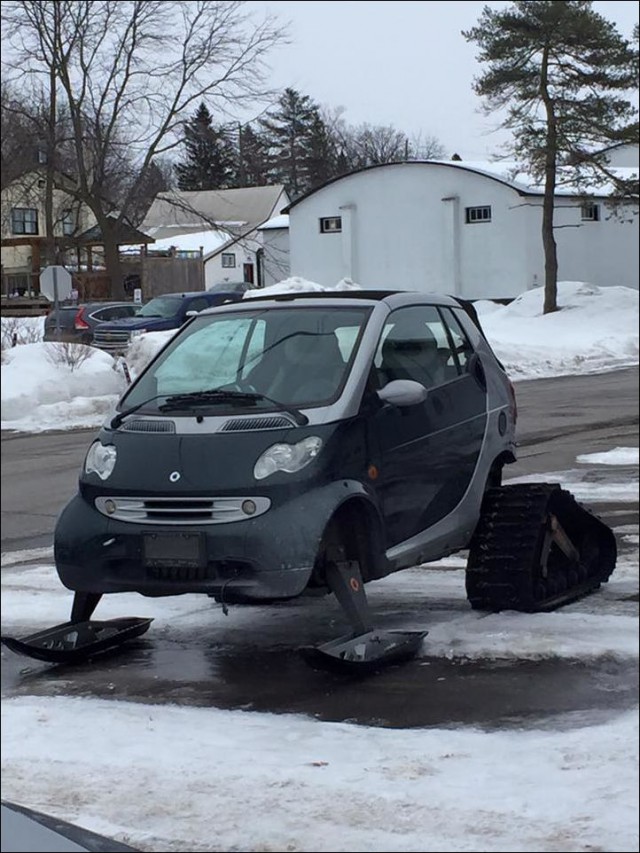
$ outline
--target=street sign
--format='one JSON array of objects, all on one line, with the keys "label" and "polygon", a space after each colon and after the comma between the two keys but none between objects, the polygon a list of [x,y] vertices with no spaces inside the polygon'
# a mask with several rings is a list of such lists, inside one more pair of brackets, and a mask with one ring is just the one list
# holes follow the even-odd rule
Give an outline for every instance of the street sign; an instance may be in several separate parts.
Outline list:
[{"label": "street sign", "polygon": [[70,273],[62,265],[51,265],[42,270],[39,277],[40,290],[42,294],[51,301],[64,300],[70,297],[72,289],[72,278]]}]

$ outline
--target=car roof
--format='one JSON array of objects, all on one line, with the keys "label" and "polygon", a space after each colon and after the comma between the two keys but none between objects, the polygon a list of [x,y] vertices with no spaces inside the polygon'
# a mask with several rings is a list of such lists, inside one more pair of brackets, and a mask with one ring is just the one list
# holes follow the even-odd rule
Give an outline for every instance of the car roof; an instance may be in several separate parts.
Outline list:
[{"label": "car roof", "polygon": [[372,307],[376,304],[385,303],[389,310],[419,304],[458,308],[462,308],[479,330],[484,335],[477,313],[472,303],[460,297],[443,294],[404,290],[355,290],[333,291],[289,292],[281,294],[268,294],[257,296],[228,305],[216,306],[199,312],[200,316],[238,311],[251,310],[252,303],[257,302],[263,307],[277,308],[292,307],[290,303],[298,303],[301,308],[324,304],[334,308],[350,307],[354,308],[363,304]]},{"label": "car roof", "polygon": [[314,303],[333,303],[335,308],[348,303],[356,304],[364,302],[385,302],[391,307],[399,307],[406,304],[421,303],[449,306],[460,306],[462,301],[453,296],[419,291],[399,290],[354,290],[339,291],[298,291],[276,294],[255,295],[248,299],[235,304],[234,308],[250,306],[254,302],[271,302],[276,304],[295,302],[305,303],[305,307]]},{"label": "car roof", "polygon": [[180,292],[171,292],[159,294],[154,298],[161,298],[165,297],[178,298],[188,298],[198,296],[206,296],[209,291],[203,290],[202,291]]}]

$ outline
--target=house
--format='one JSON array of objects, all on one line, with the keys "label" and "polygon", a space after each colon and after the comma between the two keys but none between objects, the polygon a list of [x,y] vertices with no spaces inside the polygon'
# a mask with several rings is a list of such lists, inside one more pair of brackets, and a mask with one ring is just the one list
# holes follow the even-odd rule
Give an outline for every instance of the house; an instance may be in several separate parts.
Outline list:
[{"label": "house", "polygon": [[283,185],[200,191],[170,191],[159,194],[150,207],[140,229],[156,239],[156,244],[172,243],[180,249],[180,238],[215,231],[214,246],[205,252],[204,247],[211,242],[212,235],[202,236],[205,288],[221,282],[242,280],[254,282],[262,286],[262,266],[260,261],[263,237],[258,228],[278,214],[288,204],[289,199]]},{"label": "house", "polygon": [[[454,294],[473,299],[509,298],[544,283],[544,256],[541,233],[543,188],[512,174],[508,164],[455,161],[415,161],[369,167],[332,180],[288,205],[291,274],[330,286],[346,277],[369,289],[411,289]],[[611,216],[605,189],[595,189],[587,198],[575,189],[557,189],[554,232],[557,242],[560,280],[585,280],[600,286],[617,285],[638,288],[638,207],[631,203],[625,205],[622,216]],[[628,162],[633,151],[615,152]],[[634,166],[627,166],[624,173],[630,176]]]},{"label": "house", "polygon": [[77,202],[70,192],[65,191],[64,187],[71,185],[71,178],[56,173],[52,207],[53,233],[50,238],[47,232],[46,197],[46,168],[36,168],[7,184],[0,196],[0,217],[2,284],[2,294],[18,292],[39,291],[39,276],[41,268],[59,258],[58,253],[71,243],[77,235],[91,227],[96,221],[88,207]]},{"label": "house", "polygon": [[289,216],[285,214],[280,214],[266,222],[258,228],[262,238],[262,249],[259,257],[262,271],[262,277],[263,286],[266,287],[288,278],[290,273],[289,228]]}]

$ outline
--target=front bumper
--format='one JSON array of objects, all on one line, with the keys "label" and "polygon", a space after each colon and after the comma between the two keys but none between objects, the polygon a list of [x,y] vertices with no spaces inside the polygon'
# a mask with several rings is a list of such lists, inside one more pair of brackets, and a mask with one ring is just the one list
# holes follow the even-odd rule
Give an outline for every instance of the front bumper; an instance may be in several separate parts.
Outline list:
[{"label": "front bumper", "polygon": [[[344,483],[326,485],[270,508],[263,515],[232,523],[179,526],[141,524],[115,520],[104,515],[78,494],[63,510],[56,527],[54,547],[57,571],[63,584],[73,591],[104,593],[132,591],[151,596],[202,593],[255,600],[293,597],[301,593],[309,581],[326,523],[345,496]],[[204,557],[199,566],[174,564],[152,565],[145,559],[143,537],[154,533],[177,536],[183,533],[198,534],[203,544]]]}]

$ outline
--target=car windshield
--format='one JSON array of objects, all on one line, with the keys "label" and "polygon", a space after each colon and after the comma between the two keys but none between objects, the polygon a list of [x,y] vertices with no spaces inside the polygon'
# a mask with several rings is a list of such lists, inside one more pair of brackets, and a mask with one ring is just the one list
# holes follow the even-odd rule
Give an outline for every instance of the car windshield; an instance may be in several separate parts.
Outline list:
[{"label": "car windshield", "polygon": [[251,288],[250,284],[246,282],[220,282],[208,288],[209,292],[243,292]]},{"label": "car windshield", "polygon": [[[287,308],[282,307],[198,317],[177,336],[141,376],[122,402],[122,408],[142,406],[145,400],[153,400],[150,406],[161,409],[167,397],[179,397],[186,411],[194,406],[220,408],[256,407],[265,410],[274,408],[274,402],[291,407],[327,405],[338,397],[346,381],[370,308],[333,307]],[[234,393],[203,394],[220,390]]]},{"label": "car windshield", "polygon": [[157,317],[170,318],[175,316],[178,311],[182,300],[176,297],[156,297],[147,303],[137,312],[136,316],[141,317]]}]

